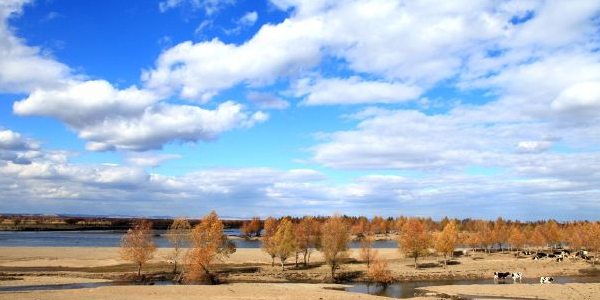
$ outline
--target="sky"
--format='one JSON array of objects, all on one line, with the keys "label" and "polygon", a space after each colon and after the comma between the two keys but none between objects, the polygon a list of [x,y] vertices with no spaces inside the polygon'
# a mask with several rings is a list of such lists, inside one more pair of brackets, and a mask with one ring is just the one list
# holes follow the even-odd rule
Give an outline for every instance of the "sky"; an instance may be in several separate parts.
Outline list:
[{"label": "sky", "polygon": [[215,209],[221,216],[236,217],[330,214],[475,218],[546,219],[600,219],[600,1],[561,1],[509,0],[448,1],[212,0],[105,0],[101,1],[55,0],[1,0],[0,5],[0,213],[22,213],[200,217]]}]

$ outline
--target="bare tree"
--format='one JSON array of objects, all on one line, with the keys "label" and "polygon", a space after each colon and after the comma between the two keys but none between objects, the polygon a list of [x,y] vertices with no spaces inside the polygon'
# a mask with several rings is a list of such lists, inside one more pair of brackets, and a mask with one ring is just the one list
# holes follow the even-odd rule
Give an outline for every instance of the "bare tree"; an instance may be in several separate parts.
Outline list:
[{"label": "bare tree", "polygon": [[428,254],[428,249],[431,243],[431,236],[428,230],[421,220],[414,218],[410,218],[404,225],[399,241],[399,248],[409,257],[413,257],[414,259],[415,268],[418,268],[417,259]]},{"label": "bare tree", "polygon": [[214,210],[212,212],[203,218],[199,224],[194,227],[191,233],[191,247],[186,256],[186,261],[188,268],[186,275],[187,281],[205,281],[213,283],[216,281],[211,273],[214,264],[217,260],[221,260],[235,252],[235,244],[227,239],[223,232],[223,224]]},{"label": "bare tree", "polygon": [[276,256],[276,242],[272,239],[277,231],[277,220],[272,217],[270,217],[265,221],[264,226],[262,242],[262,249],[270,255],[272,259],[272,266],[274,266],[274,260]]},{"label": "bare tree", "polygon": [[332,281],[335,281],[335,271],[341,266],[342,260],[347,256],[346,252],[348,249],[348,243],[350,238],[350,234],[348,226],[342,217],[337,215],[330,218],[322,225],[321,234],[322,234],[321,241],[321,250],[324,256],[326,264],[330,266]]},{"label": "bare tree", "polygon": [[288,219],[286,218],[281,221],[279,225],[276,234],[272,237],[275,247],[275,255],[280,259],[281,263],[282,271],[284,270],[285,261],[295,252],[296,248],[296,241],[294,235],[294,228],[293,223]]},{"label": "bare tree", "polygon": [[173,274],[177,274],[177,267],[179,259],[184,249],[189,246],[191,226],[187,220],[183,218],[177,218],[173,222],[168,229],[166,233],[166,237],[173,247],[173,252],[169,255],[174,265]]},{"label": "bare tree", "polygon": [[152,223],[147,220],[141,219],[143,220],[136,220],[133,225],[121,239],[120,254],[122,259],[133,262],[138,266],[138,278],[141,274],[141,268],[146,262],[153,258],[156,247],[153,241],[152,234]]}]

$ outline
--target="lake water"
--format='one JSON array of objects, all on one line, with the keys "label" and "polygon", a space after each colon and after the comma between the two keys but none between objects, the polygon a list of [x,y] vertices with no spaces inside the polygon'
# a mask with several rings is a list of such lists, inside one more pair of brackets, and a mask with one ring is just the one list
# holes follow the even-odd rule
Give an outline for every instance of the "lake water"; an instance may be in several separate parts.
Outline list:
[{"label": "lake water", "polygon": [[[30,231],[0,231],[0,247],[6,246],[15,247],[118,247],[120,244],[120,240],[125,231]],[[255,240],[233,239],[238,248],[260,248],[262,242]],[[154,241],[159,248],[171,247],[165,236],[165,231],[155,231]],[[373,243],[375,248],[397,248],[397,241],[378,241]],[[235,236],[241,235],[238,229],[226,229],[224,234]],[[352,248],[360,248],[360,242],[351,242],[349,246]]]},{"label": "lake water", "polygon": [[[493,284],[496,284],[493,279],[479,279],[477,280],[438,280],[420,281],[400,282],[389,285],[386,287],[364,283],[353,284],[353,286],[346,289],[346,291],[360,293],[366,293],[374,295],[396,298],[410,298],[415,296],[415,294],[419,294],[418,288],[430,286],[451,285]],[[566,276],[564,277],[554,277],[554,281],[553,284],[576,283],[600,283],[600,277]],[[537,278],[524,278],[522,282],[523,283],[539,284],[539,277]],[[497,284],[513,284],[512,278],[504,282],[500,282]]]}]

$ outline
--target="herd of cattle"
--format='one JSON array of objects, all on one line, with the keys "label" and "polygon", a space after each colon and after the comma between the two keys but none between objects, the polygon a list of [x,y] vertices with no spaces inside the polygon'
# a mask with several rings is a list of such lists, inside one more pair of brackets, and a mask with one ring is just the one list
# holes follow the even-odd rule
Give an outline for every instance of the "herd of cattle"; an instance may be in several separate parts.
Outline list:
[{"label": "herd of cattle", "polygon": [[[509,277],[513,278],[513,283],[516,283],[518,280],[520,284],[521,283],[523,278],[523,274],[519,272],[514,273],[506,272],[494,272],[494,282],[498,283],[500,281],[504,281]],[[555,278],[551,277],[540,277],[540,284],[549,284],[553,282]]]},{"label": "herd of cattle", "polygon": [[[562,250],[558,250],[551,252],[553,253],[537,252],[536,253],[529,251],[521,251],[525,255],[532,255],[532,260],[552,259],[558,262],[562,262],[564,259],[569,257],[573,252],[567,249]],[[588,255],[588,251],[580,250],[575,253],[574,257],[589,260],[595,257]]]},{"label": "herd of cattle", "polygon": [[[560,250],[556,250],[551,253],[537,252],[526,251],[522,251],[522,254],[527,255],[532,255],[532,260],[552,259],[558,262],[562,262],[566,258],[571,257],[572,251],[565,249]],[[521,283],[523,278],[523,274],[519,272],[514,273],[506,272],[494,272],[494,280],[497,284],[500,281],[506,281],[507,278],[512,278],[514,283],[518,282]],[[593,259],[595,257],[588,255],[588,251],[580,250],[574,254],[575,257],[587,260]],[[540,284],[549,284],[554,281],[554,277],[540,277]]]}]

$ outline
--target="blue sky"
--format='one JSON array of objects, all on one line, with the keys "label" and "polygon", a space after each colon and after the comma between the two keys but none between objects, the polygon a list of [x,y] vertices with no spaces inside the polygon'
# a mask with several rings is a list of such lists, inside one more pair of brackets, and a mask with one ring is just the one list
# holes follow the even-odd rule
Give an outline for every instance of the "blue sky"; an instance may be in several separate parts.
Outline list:
[{"label": "blue sky", "polygon": [[401,215],[536,219],[598,219],[600,202],[600,105],[599,4],[594,1],[553,2],[539,1],[484,1],[452,3],[441,1],[317,1],[287,0],[255,1],[218,0],[84,1],[7,0],[0,3],[0,184],[0,212],[200,216],[212,209],[229,216],[328,214]]}]

